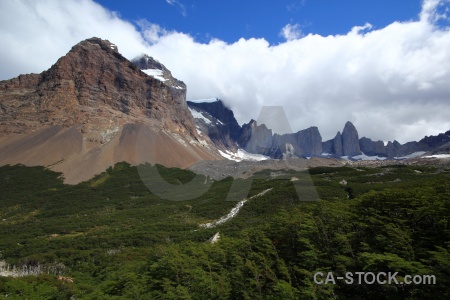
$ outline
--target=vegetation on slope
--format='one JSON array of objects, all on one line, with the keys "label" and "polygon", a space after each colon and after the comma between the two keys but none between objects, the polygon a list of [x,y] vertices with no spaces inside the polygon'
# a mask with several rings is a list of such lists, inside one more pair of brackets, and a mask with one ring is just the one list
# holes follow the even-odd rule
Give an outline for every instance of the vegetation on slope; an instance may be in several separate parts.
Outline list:
[{"label": "vegetation on slope", "polygon": [[[40,268],[45,271],[33,276],[17,277],[0,277],[0,297],[39,299],[68,299],[72,296],[79,299],[357,299],[450,299],[450,170],[427,167],[394,166],[375,168],[314,168],[309,171],[321,200],[312,202],[300,201],[291,179],[303,175],[293,171],[272,178],[270,171],[264,171],[251,178],[249,197],[270,188],[270,192],[247,201],[235,218],[214,228],[200,228],[199,224],[210,222],[227,214],[237,203],[225,200],[233,180],[228,178],[214,183],[207,193],[190,201],[169,201],[152,194],[141,181],[137,169],[125,163],[120,163],[91,180],[72,186],[63,184],[59,174],[40,167],[6,166],[0,168],[0,259],[19,268]],[[436,275],[435,285],[351,284],[336,280],[336,284],[315,284],[314,273],[331,271],[336,276],[345,276],[346,272],[398,272],[399,281],[406,275]],[[159,172],[165,180],[173,184],[187,183],[195,176],[192,172],[158,166]],[[222,234],[220,241],[214,244],[206,242],[218,231]]]}]

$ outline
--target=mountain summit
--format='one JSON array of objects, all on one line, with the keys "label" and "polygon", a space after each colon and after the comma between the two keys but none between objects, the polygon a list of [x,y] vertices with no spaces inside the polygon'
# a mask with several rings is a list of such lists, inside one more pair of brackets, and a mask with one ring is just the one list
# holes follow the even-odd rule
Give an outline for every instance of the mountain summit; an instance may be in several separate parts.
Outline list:
[{"label": "mountain summit", "polygon": [[[186,102],[186,87],[183,82],[176,80],[162,64],[158,65],[164,74],[144,73],[137,65],[123,57],[114,43],[98,38],[90,38],[77,44],[48,70],[38,74],[21,75],[12,79],[0,82],[0,164],[23,163],[29,165],[51,166],[54,170],[63,172],[67,182],[75,183],[87,179],[120,161],[125,161],[135,164],[145,161],[176,167],[186,167],[201,159],[210,159],[218,157],[209,139],[198,135],[196,131],[194,120],[188,109]],[[139,147],[145,147],[152,156],[144,159],[136,154]],[[167,76],[166,80],[161,80],[160,75]]]}]

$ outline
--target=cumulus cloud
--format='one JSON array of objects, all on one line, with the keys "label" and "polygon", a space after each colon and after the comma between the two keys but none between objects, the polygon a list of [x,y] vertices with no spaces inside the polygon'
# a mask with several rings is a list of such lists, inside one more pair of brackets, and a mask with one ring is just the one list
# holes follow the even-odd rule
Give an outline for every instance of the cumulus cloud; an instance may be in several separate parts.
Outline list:
[{"label": "cumulus cloud", "polygon": [[188,87],[188,99],[220,97],[234,110],[239,123],[248,122],[250,118],[257,119],[262,106],[283,106],[294,131],[318,125],[324,140],[332,138],[348,119],[353,122],[361,135],[374,139],[406,141],[419,139],[423,136],[449,130],[450,92],[450,33],[449,26],[437,26],[435,22],[446,20],[448,0],[425,0],[416,20],[405,22],[395,22],[383,28],[373,30],[369,24],[356,24],[347,34],[324,36],[313,34],[302,36],[295,25],[286,28],[286,42],[273,46],[264,39],[243,39],[230,43],[215,39],[207,43],[199,43],[187,34],[167,30],[152,22],[140,21],[137,27],[89,0],[65,1],[43,0],[39,1],[0,1],[0,36],[2,43],[0,50],[0,78],[5,79],[26,72],[39,72],[46,69],[80,40],[93,36],[110,39],[126,57],[132,58],[141,53],[148,53],[166,65],[176,77],[184,81]]},{"label": "cumulus cloud", "polygon": [[87,0],[74,0],[66,1],[44,0],[40,1],[18,0],[16,1],[0,1],[0,39],[2,43],[0,50],[0,78],[4,79],[16,76],[20,73],[40,72],[50,67],[60,57],[66,54],[72,46],[84,39],[95,36],[110,40],[118,45],[121,52],[129,58],[145,51],[147,44],[140,33],[136,30],[135,26],[121,19],[116,13],[108,11],[93,1]]},{"label": "cumulus cloud", "polygon": [[288,41],[290,41],[301,38],[303,35],[303,34],[300,28],[299,24],[286,24],[288,25],[284,26],[280,32],[280,35]]}]

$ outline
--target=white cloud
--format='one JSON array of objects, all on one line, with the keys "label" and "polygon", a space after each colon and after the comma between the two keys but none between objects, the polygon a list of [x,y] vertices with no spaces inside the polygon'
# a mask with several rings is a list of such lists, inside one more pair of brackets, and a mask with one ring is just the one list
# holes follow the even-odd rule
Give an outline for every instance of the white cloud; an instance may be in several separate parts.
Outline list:
[{"label": "white cloud", "polygon": [[133,25],[120,19],[117,14],[109,11],[92,1],[88,0],[72,0],[68,1],[44,0],[36,1],[18,0],[16,1],[0,1],[0,39],[2,43],[0,50],[0,78],[4,79],[16,76],[20,73],[40,72],[50,67],[60,57],[66,54],[72,46],[84,39],[96,36],[113,41],[118,45],[121,53],[128,57],[136,56],[146,50],[147,44]]},{"label": "white cloud", "polygon": [[299,24],[286,24],[288,25],[284,26],[280,32],[280,35],[288,41],[292,41],[293,40],[298,39],[304,36],[300,28]]},{"label": "white cloud", "polygon": [[240,124],[257,118],[262,105],[283,105],[294,131],[318,125],[324,139],[332,138],[344,125],[347,120],[352,121],[362,135],[375,139],[409,141],[450,129],[450,84],[450,29],[435,26],[435,22],[445,20],[445,10],[442,5],[448,4],[448,0],[425,0],[417,20],[403,23],[396,22],[374,31],[369,24],[354,27],[346,35],[324,36],[312,34],[301,37],[295,24],[285,34],[287,41],[278,45],[271,45],[264,39],[241,39],[231,44],[215,39],[206,44],[199,43],[187,34],[165,30],[158,25],[143,21],[139,22],[139,29],[89,0],[58,1],[52,0],[24,1],[0,1],[0,39],[2,43],[0,50],[0,78],[4,79],[28,72],[39,72],[49,67],[73,45],[85,38],[97,36],[111,40],[127,58],[132,58],[143,52],[153,56],[167,66],[175,76],[188,84],[188,99],[220,97],[234,110]]},{"label": "white cloud", "polygon": [[166,0],[166,2],[170,5],[178,7],[179,10],[181,14],[185,17],[187,16],[187,11],[185,5],[180,2],[181,1],[173,0]]},{"label": "white cloud", "polygon": [[169,31],[157,24],[151,23],[146,20],[139,20],[137,23],[140,28],[140,32],[141,32],[145,40],[151,45],[158,42],[159,39],[163,36],[173,33]]}]

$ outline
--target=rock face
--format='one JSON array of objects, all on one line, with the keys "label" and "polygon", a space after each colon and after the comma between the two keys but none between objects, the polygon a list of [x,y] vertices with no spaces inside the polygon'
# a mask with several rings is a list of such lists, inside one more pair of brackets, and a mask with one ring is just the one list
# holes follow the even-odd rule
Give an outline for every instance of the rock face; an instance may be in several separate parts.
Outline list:
[{"label": "rock face", "polygon": [[205,101],[188,101],[188,105],[195,118],[197,127],[200,131],[206,133],[219,149],[223,147],[234,152],[238,146],[248,152],[265,155],[274,158],[316,156],[322,154],[322,139],[317,127],[312,127],[292,134],[274,135],[271,129],[267,128],[266,124],[258,124],[254,119],[240,127],[236,120],[232,111],[223,104],[223,102],[217,99],[209,99]]},{"label": "rock face", "polygon": [[273,148],[287,149],[290,148],[290,151],[282,151],[283,153],[288,152],[294,153],[298,157],[306,157],[317,156],[322,153],[322,139],[319,131],[317,127],[310,127],[310,128],[299,131],[297,133],[280,135],[275,134],[273,141]]},{"label": "rock face", "polygon": [[343,155],[348,156],[354,156],[362,154],[360,149],[358,133],[355,127],[352,123],[348,121],[345,125],[342,134],[342,151]]},{"label": "rock face", "polygon": [[241,133],[241,127],[236,120],[232,111],[227,107],[224,104],[221,100],[217,99],[214,101],[203,101],[205,102],[197,101],[188,101],[187,104],[193,114],[196,123],[197,129],[209,136],[216,146],[220,148],[225,148],[233,151],[233,152],[237,150],[237,140]]},{"label": "rock face", "polygon": [[[185,100],[186,90],[184,83],[173,78],[168,70],[159,63],[162,73],[151,76],[141,71],[139,67],[122,56],[115,45],[108,41],[97,38],[92,38],[81,42],[73,47],[68,54],[61,58],[48,70],[40,74],[21,75],[13,79],[0,82],[0,164],[16,163],[20,162],[32,165],[52,165],[54,169],[63,172],[67,181],[73,183],[88,179],[92,176],[118,161],[139,162],[135,155],[136,141],[131,137],[139,137],[139,128],[149,136],[148,130],[155,133],[154,138],[163,145],[178,149],[178,155],[185,155],[184,159],[160,156],[153,156],[153,161],[171,166],[186,167],[202,158],[217,158],[208,139],[203,141],[197,134],[193,117],[189,111]],[[72,171],[82,164],[85,168],[80,175]],[[124,144],[123,140],[133,140],[135,144]],[[157,66],[156,62],[152,60],[152,65]]]},{"label": "rock face", "polygon": [[82,131],[87,132],[95,131],[99,127],[108,127],[109,123],[116,125],[145,118],[147,123],[157,125],[163,128],[190,134],[195,134],[195,128],[193,120],[187,109],[185,98],[185,86],[182,82],[183,89],[178,89],[143,73],[139,68],[121,55],[116,46],[108,41],[97,38],[92,38],[81,42],[73,47],[67,55],[61,58],[48,70],[40,74],[23,75],[0,83],[1,102],[8,114],[2,114],[2,127],[1,136],[12,132],[8,125],[13,123],[12,130],[19,130],[22,134],[41,127],[59,124],[65,127],[76,125],[82,125]]},{"label": "rock face", "polygon": [[272,135],[272,130],[268,129],[264,124],[258,125],[256,121],[252,120],[249,124],[244,124],[238,143],[243,149],[249,152],[261,154],[269,156],[273,158],[317,156],[322,153],[322,139],[317,127],[311,127],[307,129],[299,131],[296,133],[279,135],[279,134]]},{"label": "rock face", "polygon": [[363,137],[359,140],[359,143],[361,151],[367,155],[372,156],[386,156],[386,153],[384,143],[381,141],[373,141],[369,138]]},{"label": "rock face", "polygon": [[404,144],[400,144],[399,142],[394,140],[393,142],[389,141],[386,145],[381,141],[372,141],[371,139],[363,137],[359,141],[361,151],[368,155],[383,156],[389,158],[401,157],[406,156],[415,152],[431,151],[434,153],[441,152],[445,152],[445,147],[450,141],[450,131],[446,131],[448,132],[438,134],[437,136],[427,136],[417,142],[416,141],[408,142]]},{"label": "rock face", "polygon": [[386,145],[381,141],[373,141],[370,139],[364,137],[360,139],[360,143],[361,151],[368,155],[373,155],[382,156],[390,158],[401,157],[406,156],[415,152],[426,151],[437,151],[450,140],[450,135],[442,133],[436,136],[426,137],[418,142],[414,141],[401,144],[397,141],[394,140],[393,142],[389,141]]},{"label": "rock face", "polygon": [[248,124],[244,124],[242,127],[241,135],[238,140],[238,144],[245,150],[248,152],[266,155],[270,155],[272,148],[272,130],[267,128],[265,124],[258,125],[255,120],[251,120]]},{"label": "rock face", "polygon": [[436,136],[426,136],[418,142],[426,145],[430,148],[437,148],[442,146],[450,142],[450,130],[444,133],[440,133]]},{"label": "rock face", "polygon": [[342,136],[340,132],[338,131],[335,137],[332,141],[333,148],[332,148],[334,152],[337,156],[341,156],[344,155],[342,141]]},{"label": "rock face", "polygon": [[353,156],[360,155],[361,151],[359,143],[358,133],[355,127],[352,123],[348,121],[345,125],[342,134],[338,131],[335,137],[331,140],[329,140],[323,143],[323,151],[327,153],[338,157],[345,156]]},{"label": "rock face", "polygon": [[149,75],[153,75],[153,77],[178,90],[185,90],[186,86],[183,82],[173,77],[170,70],[168,70],[162,63],[145,54],[141,56],[132,60],[133,63],[141,70],[145,73]]}]

